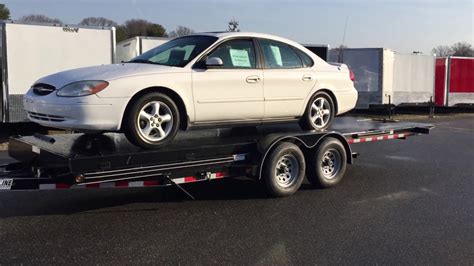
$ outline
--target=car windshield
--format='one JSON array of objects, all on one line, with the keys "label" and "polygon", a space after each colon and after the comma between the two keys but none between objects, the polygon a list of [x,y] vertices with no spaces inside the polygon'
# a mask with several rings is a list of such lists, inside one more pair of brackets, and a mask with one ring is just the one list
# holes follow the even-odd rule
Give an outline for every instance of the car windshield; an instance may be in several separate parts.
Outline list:
[{"label": "car windshield", "polygon": [[192,36],[187,36],[174,39],[159,46],[129,61],[128,63],[143,63],[163,65],[170,66],[183,67],[203,51],[215,42],[218,38],[211,36],[204,36],[194,35]]}]

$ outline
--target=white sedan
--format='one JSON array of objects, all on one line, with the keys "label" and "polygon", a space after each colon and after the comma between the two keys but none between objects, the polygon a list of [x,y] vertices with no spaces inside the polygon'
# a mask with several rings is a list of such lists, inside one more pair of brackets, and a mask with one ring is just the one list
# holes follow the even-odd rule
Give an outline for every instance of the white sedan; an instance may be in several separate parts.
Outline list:
[{"label": "white sedan", "polygon": [[96,66],[71,70],[49,75],[35,82],[24,98],[24,106],[30,120],[45,126],[88,132],[123,132],[132,143],[147,149],[170,143],[180,129],[184,130],[196,126],[213,126],[252,125],[270,122],[298,121],[304,130],[325,130],[331,123],[334,116],[351,110],[356,105],[357,95],[353,82],[353,74],[347,66],[342,64],[329,64],[299,44],[283,38],[264,34],[220,32],[216,33],[203,33],[176,38],[141,55],[126,63]]}]

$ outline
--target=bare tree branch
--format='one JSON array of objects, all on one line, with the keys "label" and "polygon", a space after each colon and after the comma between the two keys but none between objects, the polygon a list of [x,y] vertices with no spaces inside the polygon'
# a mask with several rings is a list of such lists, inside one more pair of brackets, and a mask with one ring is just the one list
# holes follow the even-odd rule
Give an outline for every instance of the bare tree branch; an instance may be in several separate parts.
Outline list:
[{"label": "bare tree branch", "polygon": [[436,55],[438,57],[446,57],[451,55],[455,53],[454,52],[449,46],[445,45],[440,45],[432,49],[432,53]]},{"label": "bare tree branch", "polygon": [[102,17],[86,17],[88,18],[84,18],[79,24],[79,25],[84,26],[89,26],[108,27],[115,27],[119,25],[115,22],[106,18]]},{"label": "bare tree branch", "polygon": [[187,27],[183,26],[178,26],[177,28],[169,33],[169,37],[173,38],[190,35],[195,33],[194,30],[191,29]]},{"label": "bare tree branch", "polygon": [[454,52],[453,55],[456,56],[474,57],[474,50],[471,44],[470,44],[466,42],[457,42],[459,43],[455,43],[451,48],[453,51]]},{"label": "bare tree branch", "polygon": [[47,16],[40,14],[30,14],[32,15],[27,15],[22,17],[18,20],[19,22],[30,23],[49,23],[62,24],[62,21],[56,18],[51,18]]}]

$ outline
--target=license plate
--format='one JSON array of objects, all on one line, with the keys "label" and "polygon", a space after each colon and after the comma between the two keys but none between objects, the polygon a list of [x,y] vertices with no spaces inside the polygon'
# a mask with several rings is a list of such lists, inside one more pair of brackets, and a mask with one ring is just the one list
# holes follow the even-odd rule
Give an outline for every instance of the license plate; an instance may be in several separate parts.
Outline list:
[{"label": "license plate", "polygon": [[13,179],[3,178],[1,179],[0,180],[0,190],[11,190],[11,188],[13,184]]}]

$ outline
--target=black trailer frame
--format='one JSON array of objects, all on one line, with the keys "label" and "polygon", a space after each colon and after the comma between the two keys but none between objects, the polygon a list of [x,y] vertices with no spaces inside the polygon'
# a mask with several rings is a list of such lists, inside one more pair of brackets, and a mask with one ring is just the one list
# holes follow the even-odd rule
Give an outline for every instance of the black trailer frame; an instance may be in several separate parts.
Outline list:
[{"label": "black trailer frame", "polygon": [[429,133],[433,126],[428,124],[386,122],[342,117],[337,119],[330,130],[322,132],[312,131],[301,131],[298,126],[286,125],[268,126],[262,127],[191,131],[179,135],[174,143],[157,150],[143,150],[131,144],[120,134],[89,135],[83,134],[39,135],[12,138],[9,143],[9,155],[18,161],[0,167],[0,190],[24,190],[86,188],[109,188],[163,186],[174,185],[186,192],[179,184],[231,177],[245,176],[257,179],[265,178],[262,170],[272,150],[281,143],[289,142],[295,144],[306,154],[314,152],[320,144],[329,138],[334,138],[344,145],[346,164],[351,164],[357,154],[352,152],[352,144],[397,139],[404,139],[410,136]]}]

